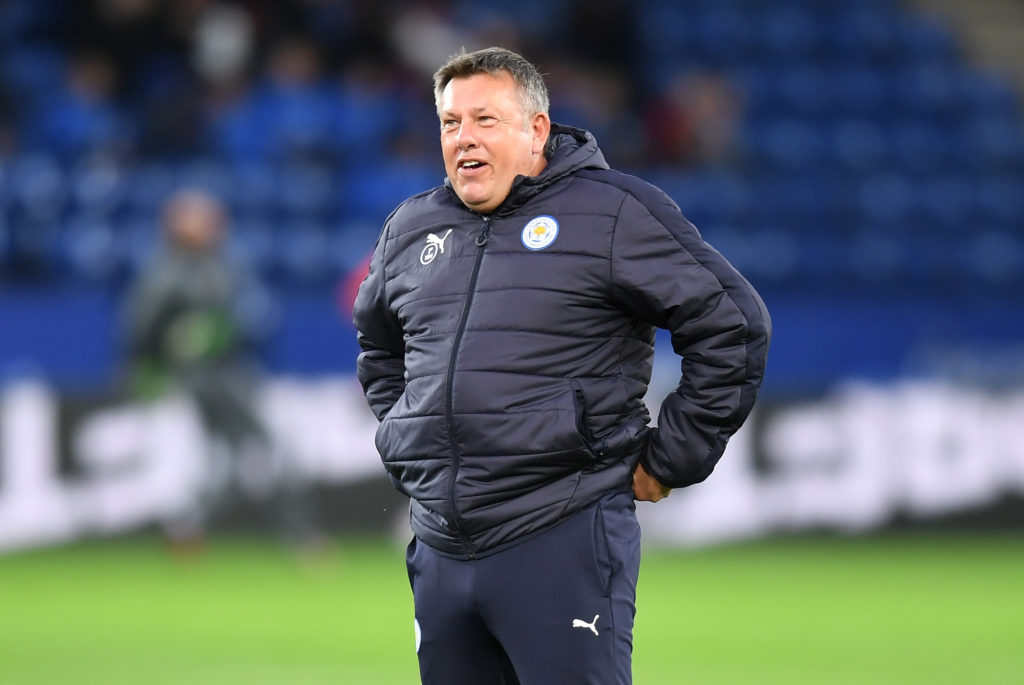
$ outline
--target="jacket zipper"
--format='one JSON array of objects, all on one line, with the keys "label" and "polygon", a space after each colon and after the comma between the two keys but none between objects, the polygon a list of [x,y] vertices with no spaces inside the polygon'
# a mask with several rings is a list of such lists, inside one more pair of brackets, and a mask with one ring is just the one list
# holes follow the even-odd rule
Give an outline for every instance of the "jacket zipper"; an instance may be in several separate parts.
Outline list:
[{"label": "jacket zipper", "polygon": [[475,240],[478,250],[470,280],[461,319],[453,341],[446,382],[446,416],[451,450],[453,457],[452,470],[449,485],[449,504],[456,527],[461,535],[469,559],[475,558],[473,547],[465,528],[456,504],[456,484],[461,458],[460,449],[455,438],[455,428],[453,404],[454,400],[454,378],[456,362],[473,300],[484,251],[490,235],[489,217],[483,217],[484,224],[480,233]]}]

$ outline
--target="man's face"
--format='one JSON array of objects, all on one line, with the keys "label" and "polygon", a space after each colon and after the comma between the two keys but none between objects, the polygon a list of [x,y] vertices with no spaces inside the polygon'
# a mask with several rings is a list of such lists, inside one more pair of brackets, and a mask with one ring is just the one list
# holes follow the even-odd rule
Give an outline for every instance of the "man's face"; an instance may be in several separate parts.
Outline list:
[{"label": "man's face", "polygon": [[447,174],[457,195],[470,208],[481,213],[489,213],[498,207],[507,196],[517,175],[536,176],[547,164],[543,151],[551,127],[547,114],[539,113],[525,121],[516,86],[511,76],[504,73],[498,76],[479,74],[451,80],[443,90],[440,103],[441,145]]},{"label": "man's face", "polygon": [[166,229],[171,240],[180,247],[192,252],[203,252],[216,248],[221,241],[226,227],[224,213],[220,206],[205,196],[185,193],[174,199],[168,208],[166,218]]}]

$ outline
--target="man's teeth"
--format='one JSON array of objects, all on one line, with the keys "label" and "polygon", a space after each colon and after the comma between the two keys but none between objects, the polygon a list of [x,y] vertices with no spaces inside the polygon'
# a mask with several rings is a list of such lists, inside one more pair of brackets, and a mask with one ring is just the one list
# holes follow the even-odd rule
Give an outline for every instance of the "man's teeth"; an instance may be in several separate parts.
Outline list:
[{"label": "man's teeth", "polygon": [[482,163],[478,161],[469,161],[462,164],[463,168],[475,168],[482,165]]}]

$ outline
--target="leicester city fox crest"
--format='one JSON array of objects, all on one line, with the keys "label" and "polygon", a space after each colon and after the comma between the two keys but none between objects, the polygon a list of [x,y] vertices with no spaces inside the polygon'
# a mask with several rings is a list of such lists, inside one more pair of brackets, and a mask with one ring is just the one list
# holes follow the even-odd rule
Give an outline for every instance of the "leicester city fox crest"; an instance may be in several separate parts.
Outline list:
[{"label": "leicester city fox crest", "polygon": [[521,236],[522,243],[527,249],[535,251],[544,249],[553,243],[558,235],[559,227],[558,221],[550,216],[542,215],[531,220],[524,226]]}]

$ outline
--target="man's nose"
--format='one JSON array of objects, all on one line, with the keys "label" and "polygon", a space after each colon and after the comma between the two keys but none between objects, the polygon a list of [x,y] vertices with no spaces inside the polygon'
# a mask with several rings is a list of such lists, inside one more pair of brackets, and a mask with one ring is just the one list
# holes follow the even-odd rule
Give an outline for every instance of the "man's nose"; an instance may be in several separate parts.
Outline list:
[{"label": "man's nose", "polygon": [[464,150],[476,146],[475,131],[472,122],[462,122],[456,136],[456,141],[459,148]]}]

